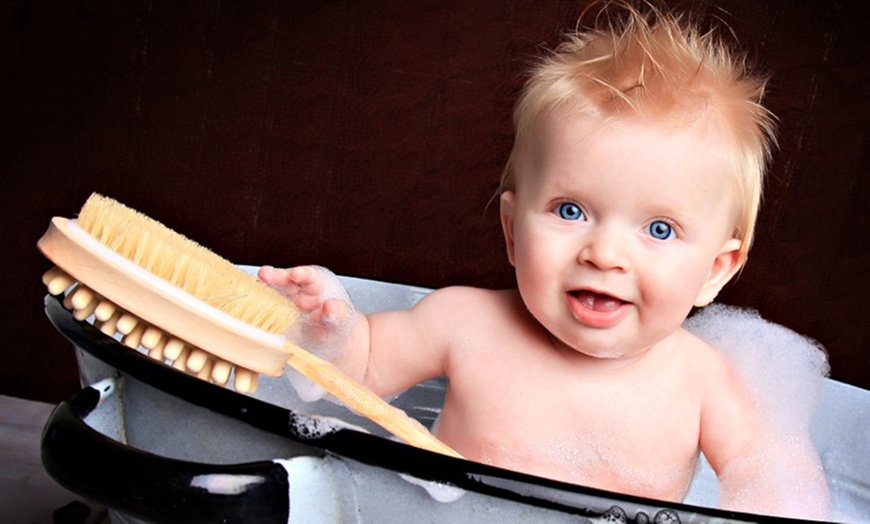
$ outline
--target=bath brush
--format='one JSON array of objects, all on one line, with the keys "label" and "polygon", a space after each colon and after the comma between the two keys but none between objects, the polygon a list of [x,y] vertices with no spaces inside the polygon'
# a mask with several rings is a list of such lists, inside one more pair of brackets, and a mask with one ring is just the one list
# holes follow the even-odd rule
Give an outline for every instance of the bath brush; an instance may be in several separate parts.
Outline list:
[{"label": "bath brush", "polygon": [[273,289],[206,248],[141,213],[107,197],[93,193],[74,220],[55,216],[37,246],[55,265],[42,278],[51,295],[64,295],[64,304],[79,321],[93,317],[95,325],[110,337],[120,333],[122,343],[134,349],[143,348],[151,357],[204,380],[226,386],[232,373],[234,390],[247,394],[256,390],[259,373],[281,377],[285,364],[293,367],[352,409],[410,445],[458,457],[457,453],[431,435],[426,428],[326,361],[289,342],[284,336],[298,315],[294,305]]}]

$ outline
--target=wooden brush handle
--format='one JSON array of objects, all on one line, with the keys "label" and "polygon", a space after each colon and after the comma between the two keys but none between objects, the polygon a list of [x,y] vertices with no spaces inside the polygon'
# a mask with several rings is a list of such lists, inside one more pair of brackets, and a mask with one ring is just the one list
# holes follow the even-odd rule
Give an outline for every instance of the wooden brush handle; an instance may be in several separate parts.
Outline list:
[{"label": "wooden brush handle", "polygon": [[403,411],[389,404],[365,386],[352,379],[332,364],[288,342],[284,349],[291,355],[288,364],[295,369],[330,393],[352,410],[374,422],[407,444],[453,457],[462,458],[458,453],[436,438],[418,421],[410,417]]}]

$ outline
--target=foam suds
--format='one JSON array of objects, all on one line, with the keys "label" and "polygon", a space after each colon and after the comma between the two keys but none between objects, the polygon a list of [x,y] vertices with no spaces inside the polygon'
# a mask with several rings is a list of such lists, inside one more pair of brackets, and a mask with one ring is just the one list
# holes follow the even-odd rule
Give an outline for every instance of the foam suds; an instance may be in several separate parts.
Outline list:
[{"label": "foam suds", "polygon": [[304,415],[296,413],[290,418],[290,428],[297,434],[299,438],[306,439],[317,439],[338,431],[344,429],[349,429],[365,433],[370,433],[366,429],[343,421],[337,418],[313,415]]},{"label": "foam suds", "polygon": [[[763,452],[732,459],[720,473],[720,497],[719,506],[726,509],[772,514],[779,516],[818,520],[827,520],[830,514],[828,495],[817,489],[818,484],[826,482],[822,468],[789,461],[794,456],[806,456],[812,452],[812,442],[803,443],[782,439],[775,442],[777,453],[773,454]],[[775,507],[770,506],[772,501],[778,501],[779,505]]]},{"label": "foam suds", "polygon": [[423,488],[433,500],[442,503],[452,503],[459,499],[466,493],[465,490],[455,486],[438,482],[422,480],[406,474],[398,474],[402,479],[414,485],[417,485]]},{"label": "foam suds", "polygon": [[619,506],[614,505],[600,517],[589,519],[589,522],[597,524],[624,524],[630,521],[638,523],[673,524],[680,524],[680,520],[679,516],[675,511],[666,509],[660,510],[651,517],[644,512],[639,512],[631,519],[624,509]]},{"label": "foam suds", "polygon": [[547,439],[538,442],[549,464],[559,465],[559,471],[543,472],[543,476],[550,476],[581,485],[588,485],[595,482],[588,473],[602,468],[619,479],[621,487],[616,490],[657,498],[656,492],[667,486],[671,486],[676,491],[687,491],[695,468],[688,469],[681,464],[673,464],[652,470],[642,468],[626,459],[616,445],[617,435],[602,427],[588,428],[583,436],[576,435],[560,438]]},{"label": "foam suds", "polygon": [[685,328],[723,353],[749,388],[771,423],[777,425],[777,431],[804,434],[815,412],[822,384],[830,369],[825,351],[818,343],[784,327],[764,320],[756,311],[716,304],[703,309],[686,321]]},{"label": "foam suds", "polygon": [[[720,351],[733,367],[753,398],[761,414],[761,433],[768,435],[768,442],[760,442],[753,453],[731,460],[719,474],[721,506],[728,507],[739,500],[740,510],[769,509],[770,490],[779,491],[785,503],[776,512],[783,515],[823,519],[827,517],[827,495],[817,487],[825,482],[821,464],[817,460],[809,434],[810,425],[818,403],[823,382],[829,371],[826,353],[818,343],[784,327],[764,320],[756,311],[715,304],[705,308],[685,322],[685,328]],[[748,477],[760,488],[748,489]],[[759,471],[763,472],[763,478],[758,477]]]},{"label": "foam suds", "polygon": [[288,366],[287,367],[283,376],[289,381],[299,398],[306,402],[313,402],[325,397],[327,394],[326,390],[306,377],[298,371]]}]

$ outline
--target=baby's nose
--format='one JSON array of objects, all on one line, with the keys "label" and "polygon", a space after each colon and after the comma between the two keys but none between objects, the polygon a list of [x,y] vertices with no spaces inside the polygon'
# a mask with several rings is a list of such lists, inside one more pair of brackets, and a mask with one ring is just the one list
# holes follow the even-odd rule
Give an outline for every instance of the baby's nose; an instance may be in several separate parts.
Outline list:
[{"label": "baby's nose", "polygon": [[589,265],[601,270],[611,270],[626,271],[630,266],[626,241],[618,233],[606,229],[602,229],[591,234],[579,251],[578,260],[580,264]]}]

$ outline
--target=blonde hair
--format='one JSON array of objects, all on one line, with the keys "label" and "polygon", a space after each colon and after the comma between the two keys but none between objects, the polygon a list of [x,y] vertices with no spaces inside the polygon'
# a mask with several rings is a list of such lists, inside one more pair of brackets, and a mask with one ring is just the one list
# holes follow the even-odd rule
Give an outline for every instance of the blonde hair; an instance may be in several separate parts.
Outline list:
[{"label": "blonde hair", "polygon": [[[515,142],[501,179],[499,192],[514,190],[516,157],[543,117],[558,107],[608,119],[642,117],[658,122],[678,122],[708,112],[714,116],[706,121],[715,123],[730,144],[729,157],[733,165],[738,199],[734,237],[742,241],[741,260],[745,261],[751,244],[760,203],[765,172],[775,140],[774,116],[760,104],[767,80],[751,73],[745,55],[733,51],[712,32],[701,32],[682,16],[658,10],[651,6],[646,15],[624,2],[606,2],[596,18],[601,29],[577,30],[567,35],[566,40],[534,67],[514,111]],[[622,8],[613,13],[614,5]]]}]

